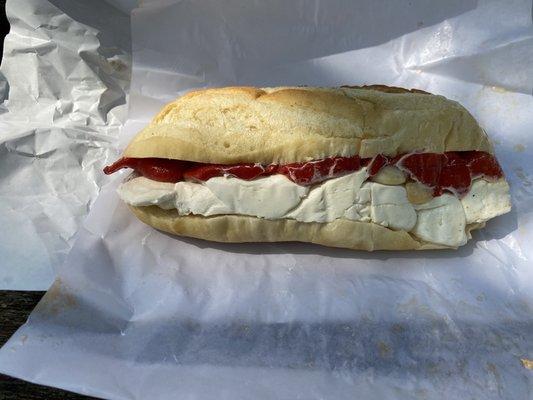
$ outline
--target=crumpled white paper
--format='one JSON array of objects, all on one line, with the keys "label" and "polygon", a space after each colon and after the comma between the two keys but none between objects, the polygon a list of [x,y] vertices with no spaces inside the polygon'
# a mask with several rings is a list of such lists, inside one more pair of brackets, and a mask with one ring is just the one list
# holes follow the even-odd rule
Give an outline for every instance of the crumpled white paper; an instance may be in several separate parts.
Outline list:
[{"label": "crumpled white paper", "polygon": [[58,279],[23,326],[0,351],[0,371],[23,379],[111,399],[189,398],[198,399],[353,399],[442,398],[527,399],[533,391],[533,372],[525,367],[533,356],[533,138],[530,131],[533,124],[533,37],[530,2],[437,2],[399,1],[382,6],[376,2],[315,2],[151,1],[132,13],[134,57],[130,115],[120,142],[124,143],[167,101],[191,87],[230,84],[303,84],[326,85],[381,83],[420,88],[458,100],[476,116],[494,140],[497,154],[511,184],[513,211],[488,223],[470,244],[456,251],[362,253],[295,243],[261,244],[223,244],[173,237],[147,227],[133,217],[115,193],[121,174],[103,188],[58,275]]},{"label": "crumpled white paper", "polygon": [[6,36],[1,71],[0,99],[5,100],[1,107],[0,128],[0,223],[3,228],[0,232],[0,289],[47,290],[55,277],[54,268],[62,263],[73,242],[73,237],[95,198],[103,181],[101,169],[105,163],[116,157],[118,132],[125,119],[126,92],[129,87],[131,62],[130,47],[129,14],[101,0],[91,2],[64,0],[47,1],[39,0],[12,0],[7,2],[6,11],[11,24],[11,32]]}]

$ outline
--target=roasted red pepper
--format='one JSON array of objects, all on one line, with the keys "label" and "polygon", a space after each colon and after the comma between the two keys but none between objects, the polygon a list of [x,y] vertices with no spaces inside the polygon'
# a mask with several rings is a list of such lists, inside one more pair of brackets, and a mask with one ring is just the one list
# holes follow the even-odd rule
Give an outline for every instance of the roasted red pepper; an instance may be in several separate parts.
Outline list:
[{"label": "roasted red pepper", "polygon": [[103,169],[107,175],[123,168],[132,168],[138,173],[150,179],[167,182],[176,182],[183,180],[205,181],[214,177],[227,175],[246,180],[250,180],[275,174],[283,174],[296,183],[302,185],[312,185],[328,179],[350,173],[368,165],[368,176],[373,176],[387,165],[397,166],[409,175],[411,179],[418,181],[432,188],[436,197],[446,191],[450,191],[460,194],[466,193],[470,187],[472,179],[482,176],[496,178],[503,176],[502,170],[494,156],[488,153],[476,151],[467,151],[463,152],[429,153],[415,153],[390,157],[378,155],[372,159],[357,156],[347,157],[331,157],[323,159],[282,165],[272,164],[266,165],[247,163],[229,165],[217,164],[208,164],[185,161],[154,158],[123,158]]}]

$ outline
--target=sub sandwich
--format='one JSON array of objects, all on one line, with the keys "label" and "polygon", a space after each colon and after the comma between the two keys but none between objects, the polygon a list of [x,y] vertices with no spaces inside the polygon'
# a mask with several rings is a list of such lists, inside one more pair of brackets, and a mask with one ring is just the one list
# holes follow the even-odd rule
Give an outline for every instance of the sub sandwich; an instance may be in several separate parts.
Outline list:
[{"label": "sub sandwich", "polygon": [[511,210],[509,188],[488,137],[469,112],[456,102],[421,91],[375,85],[373,86],[329,88],[295,87],[260,88],[248,87],[215,88],[190,92],[167,105],[131,142],[120,159],[103,170],[107,175],[125,167],[134,170],[118,188],[118,194],[140,220],[153,227],[173,234],[221,242],[263,242],[296,241],[361,250],[394,250],[454,248],[464,245],[471,236],[471,231],[483,227],[488,220]]}]

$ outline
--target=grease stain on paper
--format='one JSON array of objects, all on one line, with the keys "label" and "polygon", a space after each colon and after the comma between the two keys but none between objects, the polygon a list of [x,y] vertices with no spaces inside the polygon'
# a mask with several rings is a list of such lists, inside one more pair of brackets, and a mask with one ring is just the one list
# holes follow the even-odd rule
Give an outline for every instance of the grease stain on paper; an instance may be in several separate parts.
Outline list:
[{"label": "grease stain on paper", "polygon": [[533,370],[533,360],[526,358],[521,358],[520,360],[522,364],[523,367],[529,370]]},{"label": "grease stain on paper", "polygon": [[388,344],[382,341],[378,341],[377,345],[380,357],[383,358],[387,358],[391,356],[392,355],[392,351]]},{"label": "grease stain on paper", "polygon": [[[497,390],[498,394],[501,395],[501,388],[502,390],[501,383],[501,376],[495,364],[488,362],[486,365],[488,371],[493,375],[496,387],[491,388]],[[490,386],[493,386],[491,381],[490,383],[489,381]]]},{"label": "grease stain on paper", "polygon": [[67,309],[77,306],[77,302],[75,298],[67,289],[59,277],[50,288],[35,310],[42,314],[55,316]]}]

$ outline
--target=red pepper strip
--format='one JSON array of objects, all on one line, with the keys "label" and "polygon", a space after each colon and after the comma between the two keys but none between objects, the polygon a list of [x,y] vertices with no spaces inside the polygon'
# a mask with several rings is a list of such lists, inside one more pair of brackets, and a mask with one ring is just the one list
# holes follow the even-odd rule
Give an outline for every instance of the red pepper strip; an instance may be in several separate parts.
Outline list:
[{"label": "red pepper strip", "polygon": [[432,188],[435,196],[441,195],[445,190],[461,194],[466,193],[470,187],[472,179],[481,176],[497,178],[504,175],[495,157],[487,153],[475,151],[464,152],[428,153],[416,153],[392,157],[378,155],[371,159],[363,159],[358,156],[346,157],[331,157],[319,160],[278,165],[274,164],[266,165],[248,163],[231,165],[213,164],[206,164],[184,161],[153,158],[123,158],[103,169],[106,174],[110,174],[122,168],[131,168],[149,179],[167,182],[175,182],[185,179],[190,180],[205,181],[213,177],[228,175],[247,180],[279,173],[284,175],[299,185],[312,185],[328,179],[359,170],[362,166],[368,166],[369,176],[374,176],[386,165],[396,166],[408,173],[411,178]]},{"label": "red pepper strip", "polygon": [[471,185],[472,178],[483,176],[496,178],[501,177],[503,173],[494,156],[487,153],[475,151],[467,152],[427,153],[417,153],[408,155],[403,158],[396,164],[401,168],[407,171],[411,176],[411,178],[433,188],[434,196],[438,196],[442,194],[444,190],[451,191],[459,194],[463,194],[467,192]]},{"label": "red pepper strip", "polygon": [[503,176],[503,172],[495,157],[490,154],[482,152],[467,152],[470,153],[475,153],[469,156],[468,166],[473,177],[483,176],[482,175],[490,177],[499,177]]},{"label": "red pepper strip", "polygon": [[123,168],[131,168],[146,178],[163,182],[177,182],[183,179],[183,174],[193,163],[186,161],[174,160],[158,158],[121,158],[111,165],[104,168],[104,173],[109,175]]},{"label": "red pepper strip", "polygon": [[368,171],[369,176],[373,176],[377,174],[383,167],[390,164],[390,162],[389,158],[383,155],[379,154],[373,158],[370,164]]},{"label": "red pepper strip", "polygon": [[184,174],[184,178],[191,180],[205,181],[211,178],[226,175],[234,176],[235,177],[246,180],[251,180],[263,176],[271,175],[277,173],[278,165],[271,165],[265,166],[258,164],[247,163],[245,164],[240,164],[232,166],[217,164],[200,164],[189,169]]},{"label": "red pepper strip", "polygon": [[295,183],[302,185],[310,185],[315,184],[333,177],[359,170],[364,165],[368,163],[368,159],[362,159],[358,156],[350,157],[332,157],[314,161],[287,164],[279,167],[278,172],[286,176]]}]

